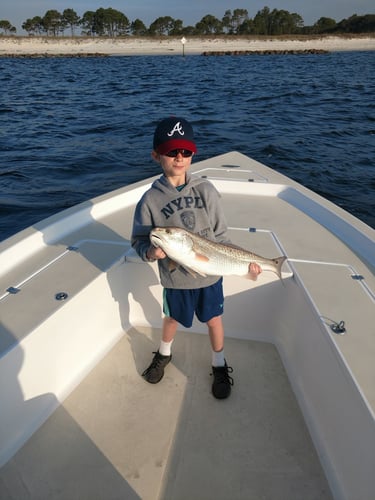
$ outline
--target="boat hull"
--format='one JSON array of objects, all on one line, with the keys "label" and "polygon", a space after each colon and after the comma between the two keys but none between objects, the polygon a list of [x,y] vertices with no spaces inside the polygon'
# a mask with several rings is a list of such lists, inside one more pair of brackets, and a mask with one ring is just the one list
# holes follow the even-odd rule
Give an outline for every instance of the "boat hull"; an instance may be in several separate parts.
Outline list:
[{"label": "boat hull", "polygon": [[[270,273],[265,273],[255,282],[232,276],[224,279],[225,301],[224,323],[227,337],[240,341],[260,341],[274,345],[283,363],[334,497],[338,499],[369,499],[375,490],[374,474],[375,456],[373,338],[368,326],[374,324],[375,242],[373,230],[331,203],[276,172],[238,153],[230,153],[193,165],[192,174],[208,177],[221,193],[233,243],[265,256],[288,255],[282,282]],[[0,426],[0,464],[5,465],[11,458],[105,356],[135,328],[161,328],[162,296],[156,264],[143,263],[130,247],[131,224],[136,202],[154,179],[148,179],[62,212],[18,234],[2,243],[0,249],[2,295],[0,302],[1,323],[0,398],[3,407]],[[192,330],[198,334],[206,332],[206,326],[195,321]],[[338,335],[332,330],[343,321],[345,325],[345,335]]]}]

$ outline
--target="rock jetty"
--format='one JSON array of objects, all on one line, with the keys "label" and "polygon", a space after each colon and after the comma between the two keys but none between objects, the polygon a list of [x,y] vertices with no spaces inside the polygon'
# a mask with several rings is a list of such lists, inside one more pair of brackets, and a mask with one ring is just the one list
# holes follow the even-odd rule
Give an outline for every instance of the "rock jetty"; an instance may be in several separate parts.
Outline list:
[{"label": "rock jetty", "polygon": [[0,58],[37,58],[35,59],[44,58],[71,58],[104,57],[108,57],[108,54],[98,53],[48,53],[18,53],[0,54]]},{"label": "rock jetty", "polygon": [[293,50],[269,50],[249,50],[241,51],[243,50],[223,51],[206,51],[201,54],[204,56],[227,56],[250,55],[294,55],[317,54],[326,54],[330,52],[322,49],[315,49]]}]

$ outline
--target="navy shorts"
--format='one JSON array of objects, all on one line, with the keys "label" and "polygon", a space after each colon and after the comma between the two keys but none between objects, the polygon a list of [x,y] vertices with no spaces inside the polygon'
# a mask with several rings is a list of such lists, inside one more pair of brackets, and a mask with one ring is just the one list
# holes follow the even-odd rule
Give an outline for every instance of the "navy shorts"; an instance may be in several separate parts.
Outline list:
[{"label": "navy shorts", "polygon": [[194,312],[200,322],[208,322],[212,317],[220,316],[223,312],[224,297],[223,292],[223,279],[221,278],[214,284],[207,287],[195,289],[176,289],[164,288],[163,293],[163,311],[166,316],[171,317],[187,328],[192,327]]}]

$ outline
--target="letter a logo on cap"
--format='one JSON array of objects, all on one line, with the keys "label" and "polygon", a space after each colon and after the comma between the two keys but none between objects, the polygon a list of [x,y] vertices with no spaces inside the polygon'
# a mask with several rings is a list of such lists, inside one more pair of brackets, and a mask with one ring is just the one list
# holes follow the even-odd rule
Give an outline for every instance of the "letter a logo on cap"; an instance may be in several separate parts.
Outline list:
[{"label": "letter a logo on cap", "polygon": [[175,132],[177,132],[182,136],[186,133],[183,130],[182,126],[180,122],[177,122],[172,130],[168,133],[166,134],[170,137],[172,137],[173,136]]}]

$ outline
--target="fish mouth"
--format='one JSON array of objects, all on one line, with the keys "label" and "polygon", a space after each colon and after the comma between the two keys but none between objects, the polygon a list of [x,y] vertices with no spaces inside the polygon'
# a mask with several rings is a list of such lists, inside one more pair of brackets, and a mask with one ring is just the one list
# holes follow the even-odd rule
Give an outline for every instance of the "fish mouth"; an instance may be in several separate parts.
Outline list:
[{"label": "fish mouth", "polygon": [[152,243],[155,245],[153,246],[160,246],[160,245],[162,242],[162,238],[161,238],[158,236],[154,234],[152,234],[150,238]]}]

